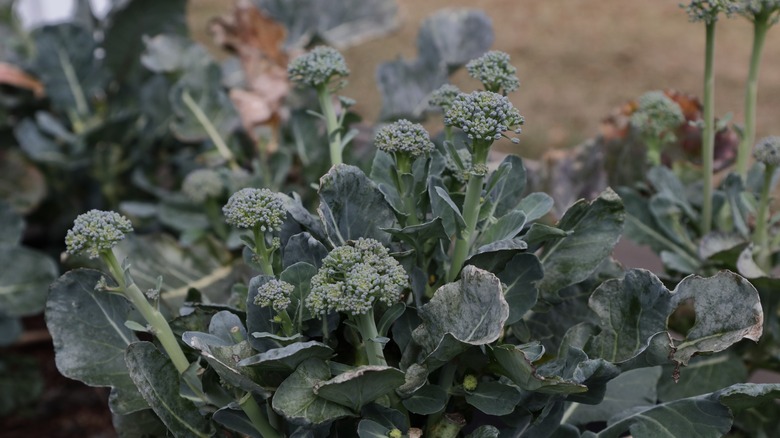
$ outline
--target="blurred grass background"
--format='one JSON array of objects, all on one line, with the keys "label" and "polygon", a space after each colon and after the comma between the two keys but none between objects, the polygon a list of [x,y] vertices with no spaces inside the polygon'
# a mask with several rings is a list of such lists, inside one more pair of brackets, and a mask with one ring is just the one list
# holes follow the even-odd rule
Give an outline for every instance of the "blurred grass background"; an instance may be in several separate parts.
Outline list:
[{"label": "blurred grass background", "polygon": [[[671,88],[701,96],[705,32],[703,24],[690,23],[678,0],[604,0],[592,1],[570,0],[399,0],[400,26],[392,35],[345,50],[345,55],[352,72],[350,83],[342,93],[358,100],[355,110],[371,122],[377,118],[380,105],[375,79],[376,65],[398,57],[413,58],[416,52],[415,40],[420,23],[438,9],[449,7],[470,7],[482,9],[491,17],[496,35],[494,48],[510,54],[521,81],[521,89],[509,96],[527,120],[521,143],[514,152],[533,158],[546,149],[572,146],[597,134],[599,122],[614,108],[650,90]],[[720,117],[732,112],[736,123],[743,121],[743,96],[752,39],[752,24],[742,17],[721,20],[717,26],[716,59],[716,114]],[[780,30],[780,25],[768,33],[759,85],[758,137],[780,134]],[[224,0],[191,0],[189,19],[196,39],[213,48],[206,26],[210,18],[231,10],[233,2]],[[474,90],[478,85],[460,70],[452,81],[464,90]]]}]

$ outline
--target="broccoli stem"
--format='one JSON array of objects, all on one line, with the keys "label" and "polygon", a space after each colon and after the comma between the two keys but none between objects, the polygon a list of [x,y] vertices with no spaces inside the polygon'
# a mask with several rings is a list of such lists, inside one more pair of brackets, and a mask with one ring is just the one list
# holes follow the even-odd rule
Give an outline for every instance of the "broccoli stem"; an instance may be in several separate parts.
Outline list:
[{"label": "broccoli stem", "polygon": [[766,13],[762,13],[755,17],[753,43],[749,67],[749,71],[747,84],[745,92],[745,120],[743,137],[738,150],[737,165],[737,170],[744,181],[747,175],[749,157],[755,140],[757,94],[758,86],[758,75],[760,67],[762,52],[768,29],[771,27],[770,14]]},{"label": "broccoli stem", "polygon": [[[468,255],[470,246],[474,236],[481,206],[481,201],[484,178],[484,174],[471,172],[466,190],[466,194],[462,212],[465,224],[465,229],[461,236],[456,242],[452,257],[452,261],[447,278],[448,283],[454,281],[457,277]],[[474,144],[474,150],[472,160],[472,167],[475,168],[486,165],[490,143],[485,144]]]},{"label": "broccoli stem", "polygon": [[180,374],[184,373],[188,368],[190,364],[183,352],[167,321],[161,313],[149,303],[142,291],[133,283],[128,284],[125,278],[124,273],[112,249],[102,253],[101,257],[108,266],[110,272],[123,292],[124,296],[129,299],[134,306],[152,328],[152,332],[158,339],[174,365]]},{"label": "broccoli stem", "polygon": [[713,67],[715,39],[715,21],[706,23],[705,85],[704,90],[704,129],[702,141],[702,162],[703,184],[703,202],[701,220],[702,236],[711,232],[713,208],[712,202],[713,190],[714,148],[715,129],[714,112],[714,78]]},{"label": "broccoli stem", "polygon": [[327,87],[327,83],[317,87],[317,93],[321,109],[326,121],[328,141],[329,141],[331,165],[342,164],[341,129],[340,124],[336,116],[335,108],[334,108],[330,92]]},{"label": "broccoli stem", "polygon": [[374,340],[379,337],[374,318],[374,312],[371,308],[367,313],[353,316],[362,339],[365,349],[369,364],[370,365],[386,366],[387,364],[383,352],[383,345]]},{"label": "broccoli stem", "polygon": [[257,227],[253,230],[255,246],[254,250],[258,264],[259,264],[262,270],[263,274],[270,276],[275,276],[271,260],[271,256],[274,250],[268,248],[265,241],[265,236],[262,230]]},{"label": "broccoli stem", "polygon": [[407,192],[407,188],[404,184],[403,175],[412,173],[412,163],[411,158],[403,154],[395,154],[396,167],[398,171],[398,177],[396,180],[397,189],[403,202],[405,211],[407,215],[406,220],[406,225],[409,226],[418,225],[419,221],[417,216],[416,199],[414,196],[410,196]]},{"label": "broccoli stem", "polygon": [[756,226],[753,238],[753,243],[758,247],[757,264],[766,272],[771,271],[771,263],[770,261],[771,251],[768,233],[768,207],[770,200],[771,184],[774,172],[777,166],[770,165],[766,165],[756,220]]},{"label": "broccoli stem", "polygon": [[267,418],[261,411],[260,407],[254,399],[251,393],[247,392],[243,398],[238,403],[241,408],[250,420],[250,421],[257,431],[265,438],[281,438],[281,436],[277,430],[270,424]]},{"label": "broccoli stem", "polygon": [[188,91],[185,90],[182,95],[182,100],[204,129],[219,153],[228,164],[232,170],[236,170],[240,168],[235,156],[211,121],[198,104],[191,96]]}]

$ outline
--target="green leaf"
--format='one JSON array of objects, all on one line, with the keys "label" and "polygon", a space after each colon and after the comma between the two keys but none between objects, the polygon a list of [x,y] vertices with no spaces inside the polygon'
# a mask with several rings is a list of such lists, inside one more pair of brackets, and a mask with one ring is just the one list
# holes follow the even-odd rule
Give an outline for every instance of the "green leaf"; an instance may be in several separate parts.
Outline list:
[{"label": "green leaf", "polygon": [[357,413],[363,406],[393,391],[404,383],[404,373],[398,369],[382,366],[360,366],[328,380],[320,383],[314,388],[314,392],[320,397],[350,408]]},{"label": "green leaf", "polygon": [[220,409],[213,413],[212,419],[231,430],[235,431],[252,438],[262,438],[262,435],[260,434],[244,412],[236,403],[232,403]]},{"label": "green leaf", "polygon": [[525,191],[526,181],[526,171],[521,158],[514,155],[507,155],[499,166],[499,168],[489,177],[488,186],[492,188],[488,191],[488,198],[491,202],[493,211],[491,215],[499,219],[511,211],[516,210],[522,211],[528,218],[528,210],[519,207],[522,198]]},{"label": "green leaf", "polygon": [[403,400],[402,402],[405,408],[414,413],[421,415],[430,415],[439,412],[445,408],[448,398],[447,392],[439,386],[427,384],[416,391],[410,397]]},{"label": "green leaf", "polygon": [[465,397],[466,402],[483,412],[489,415],[507,415],[513,412],[516,406],[521,401],[522,396],[516,387],[511,386],[496,382],[481,382],[474,391],[467,391]]},{"label": "green leaf", "polygon": [[526,217],[523,212],[515,210],[509,212],[503,216],[494,223],[487,227],[479,236],[477,240],[477,246],[479,247],[499,241],[512,239],[520,233],[526,223]]},{"label": "green leaf", "polygon": [[685,278],[678,284],[673,293],[672,308],[676,308],[689,299],[693,301],[696,318],[696,322],[681,343],[677,344],[673,359],[685,366],[693,355],[702,352],[719,352],[743,339],[758,340],[762,333],[764,317],[757,290],[743,277],[728,271],[722,271],[712,277],[704,278],[692,275]]},{"label": "green leaf", "polygon": [[382,194],[371,180],[367,178],[359,168],[342,164],[332,167],[330,171],[321,178],[319,191],[320,203],[318,212],[324,224],[329,238],[335,246],[343,245],[347,240],[356,240],[362,237],[375,239],[383,243],[389,243],[391,237],[380,229],[387,228],[395,228],[396,224],[395,215]]},{"label": "green leaf", "polygon": [[417,43],[418,51],[421,58],[435,60],[448,68],[454,69],[481,55],[490,48],[494,40],[494,35],[490,19],[483,11],[465,8],[454,8],[442,10],[427,18],[420,27]]},{"label": "green leaf", "polygon": [[598,315],[601,331],[592,341],[588,351],[589,355],[603,358],[612,362],[620,362],[635,356],[648,338],[659,332],[666,330],[666,320],[674,309],[671,304],[672,296],[659,279],[649,271],[634,269],[627,272],[622,279],[609,280],[601,284],[592,294],[589,301],[590,308]]},{"label": "green leaf", "polygon": [[684,215],[684,211],[678,203],[667,194],[661,193],[651,197],[649,203],[649,209],[655,220],[656,225],[667,238],[684,248],[692,250],[694,246],[688,233],[683,224],[687,219]]},{"label": "green leaf", "polygon": [[653,186],[658,194],[679,206],[688,218],[694,221],[698,221],[698,215],[693,208],[688,200],[686,188],[678,178],[674,171],[665,166],[656,166],[647,171],[647,178]]},{"label": "green leaf", "polygon": [[606,384],[606,393],[602,402],[595,405],[589,405],[578,403],[567,403],[562,422],[578,425],[584,425],[595,422],[606,422],[617,412],[638,407],[655,405],[656,401],[656,384],[662,373],[661,367],[653,367],[653,368],[628,371],[620,375]]},{"label": "green leaf", "polygon": [[213,427],[209,421],[200,414],[196,406],[189,400],[179,396],[179,375],[172,363],[149,342],[137,342],[128,346],[126,354],[127,365],[130,377],[136,385],[144,398],[172,434],[177,437],[210,437],[214,432]]},{"label": "green leaf", "polygon": [[[134,333],[123,324],[133,307],[123,296],[95,291],[94,287],[103,274],[93,270],[80,269],[68,272],[52,284],[46,306],[46,322],[53,341],[57,368],[64,376],[81,381],[91,386],[111,386],[120,390],[123,397],[140,398],[135,386],[129,377],[125,357],[125,348],[138,340]],[[118,415],[131,413],[123,410],[119,412],[115,411]]]},{"label": "green leaf", "polygon": [[283,247],[282,252],[282,266],[285,269],[299,262],[305,262],[318,268],[321,266],[322,260],[328,253],[327,248],[319,241],[315,239],[312,235],[307,232],[303,232],[292,236]]},{"label": "green leaf", "polygon": [[506,265],[515,255],[526,250],[527,246],[526,242],[519,238],[503,240],[479,247],[470,256],[463,265],[473,265],[482,269],[493,272],[503,270]]},{"label": "green leaf", "polygon": [[497,373],[510,379],[522,389],[554,394],[565,394],[583,392],[587,391],[587,387],[572,381],[568,381],[560,377],[544,377],[537,374],[536,369],[532,362],[538,358],[534,351],[538,344],[533,343],[519,346],[509,345],[502,345],[490,349],[491,365]]},{"label": "green leaf", "polygon": [[386,337],[391,327],[396,320],[405,312],[406,306],[402,303],[397,303],[390,307],[383,313],[377,326],[378,336],[382,337]]},{"label": "green leaf", "polygon": [[144,67],[155,73],[179,73],[188,69],[204,68],[212,61],[204,46],[195,43],[188,38],[179,35],[167,34],[159,34],[154,36],[143,35],[144,50],[140,60]]},{"label": "green leaf", "polygon": [[[471,266],[466,266],[459,281],[447,284],[438,289],[431,300],[419,310],[419,315],[423,322],[413,333],[414,340],[423,348],[423,357],[431,371],[445,362],[454,350],[449,349],[453,344],[474,345],[485,345],[497,340],[509,315],[509,307],[503,295],[503,290],[499,279],[491,273]],[[446,349],[446,354],[440,355]]]},{"label": "green leaf", "polygon": [[[223,142],[222,146],[227,147],[226,143],[231,134],[239,127],[240,123],[235,107],[227,94],[221,86],[221,72],[218,65],[212,64],[204,69],[191,71],[185,75],[171,88],[169,97],[174,116],[169,127],[176,138],[184,142],[201,142],[209,140],[213,142]],[[222,155],[231,151],[222,151]],[[213,146],[221,147],[218,143]],[[215,140],[215,135],[220,138]]]},{"label": "green leaf", "polygon": [[441,240],[445,240],[449,237],[444,227],[442,217],[437,217],[430,221],[422,224],[412,226],[408,226],[402,229],[388,229],[382,230],[389,233],[394,237],[407,243],[416,248],[420,247],[426,242],[432,240],[436,241]]},{"label": "green leaf", "polygon": [[665,402],[699,395],[716,391],[734,384],[746,381],[748,377],[748,371],[741,358],[730,352],[724,352],[718,354],[694,357],[684,369],[677,382],[672,378],[675,366],[669,365],[665,366],[662,377],[658,382],[658,400]]},{"label": "green leaf", "polygon": [[34,210],[46,198],[48,190],[45,177],[41,171],[24,157],[20,150],[6,149],[3,153],[3,160],[0,160],[0,198],[11,205],[19,213],[27,214]]},{"label": "green leaf", "polygon": [[280,324],[272,322],[276,312],[270,307],[262,307],[254,304],[254,300],[258,293],[259,288],[268,282],[274,279],[274,277],[263,275],[259,275],[251,279],[249,284],[246,304],[247,314],[246,326],[248,332],[254,335],[249,337],[250,344],[258,351],[265,351],[273,348],[277,348],[279,344],[270,339],[264,338],[257,338],[254,333],[270,333],[274,334],[279,332],[281,328]]},{"label": "green leaf", "polygon": [[494,426],[487,425],[485,426],[481,426],[476,429],[470,434],[465,438],[498,438],[501,432]]},{"label": "green leaf", "polygon": [[437,58],[421,57],[412,60],[398,59],[380,64],[376,71],[377,84],[382,98],[382,105],[380,113],[380,120],[389,121],[404,118],[415,120],[421,119],[431,93],[447,82],[447,71]]},{"label": "green leaf", "polygon": [[310,319],[315,316],[305,305],[305,301],[310,292],[310,287],[311,278],[317,273],[318,269],[314,266],[308,263],[301,261],[286,268],[280,275],[280,280],[289,283],[295,287],[291,295],[291,304],[288,308],[292,311],[290,316],[295,320],[302,321]]},{"label": "green leaf", "polygon": [[445,188],[434,185],[434,180],[432,179],[429,185],[429,195],[431,202],[431,207],[434,218],[441,218],[445,230],[448,236],[459,236],[465,228],[465,221],[459,209],[450,197]]},{"label": "green leaf", "polygon": [[557,241],[545,249],[540,258],[544,269],[545,276],[537,285],[543,297],[554,297],[557,291],[565,287],[587,279],[611,253],[621,235],[625,216],[622,201],[612,189],[608,189],[590,203],[580,201],[572,206],[558,223],[557,227],[571,233],[566,237]]},{"label": "green leaf", "polygon": [[10,245],[9,246],[17,245],[21,240],[25,225],[22,217],[12,209],[11,205],[0,198],[0,246]]},{"label": "green leaf", "polygon": [[554,199],[545,193],[541,192],[536,192],[530,194],[521,200],[516,209],[525,213],[526,214],[527,222],[531,222],[542,218],[550,212],[554,205]]},{"label": "green leaf", "polygon": [[251,356],[240,361],[238,365],[242,367],[257,367],[258,370],[263,372],[270,371],[292,372],[303,362],[308,359],[313,358],[324,360],[330,359],[334,354],[334,350],[324,344],[314,341],[294,343],[280,348],[275,348],[259,354]]},{"label": "green leaf", "polygon": [[49,285],[56,279],[58,272],[58,267],[55,261],[46,254],[20,246],[0,244],[0,293],[0,308],[7,316],[26,316],[36,314],[43,310]]},{"label": "green leaf", "polygon": [[141,55],[145,47],[143,37],[163,34],[170,35],[187,35],[186,16],[187,0],[175,0],[160,2],[153,0],[133,0],[122,3],[121,7],[114,9],[108,17],[109,23],[103,44],[106,53],[105,64],[120,78],[136,74],[141,60]]},{"label": "green leaf", "polygon": [[738,383],[718,391],[713,394],[723,404],[733,411],[737,411],[752,408],[768,402],[780,399],[780,384],[762,384]]},{"label": "green leaf", "polygon": [[389,433],[392,429],[389,428],[371,420],[363,419],[358,423],[357,432],[359,438],[387,438]]},{"label": "green leaf", "polygon": [[20,319],[15,317],[9,317],[0,311],[0,347],[5,347],[10,345],[16,341],[22,333],[23,329]]},{"label": "green leaf", "polygon": [[504,269],[496,275],[506,287],[504,294],[506,300],[509,306],[509,316],[505,324],[513,324],[517,322],[536,304],[537,296],[536,282],[543,278],[543,272],[542,267],[538,259],[534,254],[516,254],[506,265]]},{"label": "green leaf", "polygon": [[539,223],[533,223],[529,229],[523,237],[523,239],[529,247],[535,247],[546,241],[555,240],[563,238],[569,235],[570,233],[555,227]]},{"label": "green leaf", "polygon": [[314,392],[314,388],[322,382],[330,379],[330,367],[320,359],[313,358],[305,361],[278,387],[273,398],[273,409],[290,421],[299,422],[315,425],[354,415],[353,411],[346,407],[320,397]]}]

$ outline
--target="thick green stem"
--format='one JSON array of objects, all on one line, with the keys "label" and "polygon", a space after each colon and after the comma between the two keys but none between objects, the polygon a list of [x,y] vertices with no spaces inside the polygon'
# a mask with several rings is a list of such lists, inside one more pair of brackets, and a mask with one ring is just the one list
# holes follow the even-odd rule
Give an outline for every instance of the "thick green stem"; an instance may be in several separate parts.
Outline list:
[{"label": "thick green stem", "polygon": [[227,161],[231,169],[236,170],[240,168],[234,155],[227,145],[215,126],[191,96],[188,91],[185,90],[182,95],[182,100],[188,108],[193,114],[204,129],[209,137],[212,141],[220,155]]},{"label": "thick green stem", "polygon": [[386,366],[387,364],[383,352],[383,345],[375,340],[379,336],[375,322],[373,308],[366,313],[354,317],[359,332],[362,338],[369,364],[370,365]]},{"label": "thick green stem", "polygon": [[748,80],[745,93],[745,120],[743,137],[738,150],[737,165],[737,170],[744,181],[746,179],[748,167],[748,160],[755,141],[757,92],[758,88],[758,76],[763,48],[767,31],[771,25],[768,14],[766,17],[762,16],[756,17],[754,24],[754,34],[752,50],[749,69]]},{"label": "thick green stem", "polygon": [[398,178],[396,181],[397,187],[396,187],[404,205],[405,213],[407,214],[405,226],[409,226],[417,225],[420,223],[417,215],[416,198],[407,193],[408,189],[404,183],[403,175],[412,173],[412,162],[410,157],[403,155],[395,156],[396,162],[396,167],[398,171]]},{"label": "thick green stem", "polygon": [[771,182],[776,166],[768,165],[765,168],[764,179],[762,187],[756,220],[756,226],[753,238],[753,242],[758,248],[757,263],[767,274],[771,269],[771,261],[770,263],[771,250],[768,233],[768,207],[770,202]]},{"label": "thick green stem", "polygon": [[261,268],[264,275],[275,276],[271,260],[273,251],[267,247],[264,232],[258,228],[254,228],[255,251],[256,259]]},{"label": "thick green stem", "polygon": [[123,271],[113,251],[109,250],[102,254],[102,258],[107,265],[113,276],[125,295],[144,318],[151,327],[153,333],[158,339],[174,365],[180,374],[184,373],[190,365],[169,325],[167,321],[161,313],[149,303],[142,291],[133,283],[127,284]]},{"label": "thick green stem", "polygon": [[321,109],[326,121],[328,139],[330,150],[331,165],[342,164],[341,129],[341,127],[337,117],[330,93],[326,84],[317,88],[317,93]]},{"label": "thick green stem", "polygon": [[704,128],[702,140],[702,163],[703,185],[703,200],[701,220],[702,235],[706,235],[711,231],[713,208],[712,204],[713,200],[714,142],[715,135],[714,104],[714,76],[713,67],[715,39],[715,21],[706,24],[705,82],[704,91]]},{"label": "thick green stem", "polygon": [[260,407],[254,399],[250,392],[245,395],[239,402],[239,405],[250,420],[254,427],[264,438],[282,438],[278,431],[269,423],[268,419],[262,412]]}]

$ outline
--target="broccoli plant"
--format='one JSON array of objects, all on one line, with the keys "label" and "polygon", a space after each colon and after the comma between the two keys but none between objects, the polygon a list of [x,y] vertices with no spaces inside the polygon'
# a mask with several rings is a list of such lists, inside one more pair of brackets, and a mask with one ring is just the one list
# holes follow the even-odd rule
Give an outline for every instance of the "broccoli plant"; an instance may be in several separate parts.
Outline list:
[{"label": "broccoli plant", "polygon": [[[121,433],[131,434],[128,423],[182,437],[235,433],[256,437],[339,436],[379,437],[620,436],[721,436],[731,431],[774,430],[777,418],[767,415],[749,428],[734,419],[741,411],[764,413],[780,395],[780,385],[745,383],[743,376],[713,369],[730,360],[732,345],[761,339],[764,316],[757,289],[742,276],[725,270],[707,277],[687,276],[672,291],[651,271],[624,268],[610,257],[627,221],[624,200],[609,188],[594,200],[574,202],[557,222],[542,221],[554,205],[545,193],[527,193],[524,161],[515,155],[494,164],[490,150],[500,141],[518,142],[524,119],[507,96],[520,83],[506,53],[489,52],[466,67],[485,89],[468,92],[442,88],[433,100],[444,109],[445,140],[433,142],[424,127],[402,118],[377,129],[371,172],[340,162],[344,139],[332,96],[332,81],[346,73],[334,48],[319,48],[289,64],[291,79],[315,87],[327,127],[333,165],[316,184],[317,209],[307,209],[298,193],[282,193],[250,182],[231,196],[222,210],[226,223],[245,232],[243,256],[231,259],[240,274],[224,288],[221,300],[199,291],[200,283],[187,284],[183,303],[159,281],[146,292],[135,282],[155,278],[142,252],[121,251],[133,226],[116,212],[90,211],[77,219],[67,239],[69,251],[103,259],[110,276],[93,269],[70,270],[52,285],[46,312],[61,373],[92,385],[112,387],[109,401]],[[695,324],[683,328],[670,324],[680,312],[695,315]],[[700,380],[696,368],[707,369],[719,378]],[[218,197],[217,189],[203,197]]]}]

